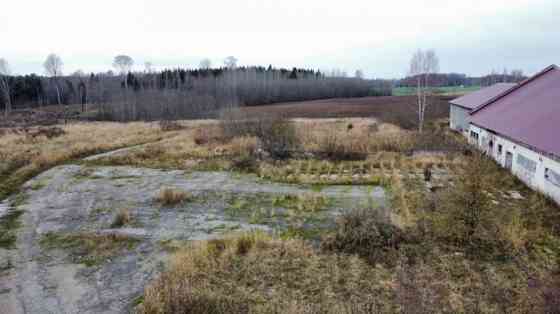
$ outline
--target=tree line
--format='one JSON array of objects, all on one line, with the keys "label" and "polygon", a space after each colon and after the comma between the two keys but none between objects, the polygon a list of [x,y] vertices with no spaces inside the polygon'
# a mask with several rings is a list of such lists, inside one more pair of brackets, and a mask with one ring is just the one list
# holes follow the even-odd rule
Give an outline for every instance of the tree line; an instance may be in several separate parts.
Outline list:
[{"label": "tree line", "polygon": [[10,107],[16,108],[52,105],[64,105],[81,104],[81,110],[95,110],[102,119],[125,121],[205,117],[214,115],[221,109],[234,106],[264,105],[273,103],[343,97],[356,97],[390,95],[392,86],[391,81],[363,79],[362,71],[357,71],[360,76],[350,77],[314,70],[295,68],[290,69],[256,66],[238,67],[236,57],[227,57],[222,67],[212,68],[209,59],[202,60],[200,68],[194,69],[185,69],[179,68],[154,71],[151,63],[147,62],[144,71],[131,71],[135,61],[130,57],[125,55],[116,56],[112,65],[116,72],[94,73],[86,74],[80,70],[67,76],[62,74],[63,62],[57,55],[50,54],[44,64],[46,76],[31,75],[13,76],[8,73],[0,74],[10,88],[1,92],[8,97],[1,97],[0,108],[7,109],[9,99]]},{"label": "tree line", "polygon": [[[433,87],[462,86],[489,86],[498,83],[517,83],[527,78],[524,74],[522,70],[516,70],[508,71],[506,68],[502,73],[492,70],[489,74],[478,77],[471,77],[461,73],[433,73],[430,77],[429,85]],[[395,87],[416,87],[418,79],[417,75],[410,75],[402,79],[395,81]]]}]

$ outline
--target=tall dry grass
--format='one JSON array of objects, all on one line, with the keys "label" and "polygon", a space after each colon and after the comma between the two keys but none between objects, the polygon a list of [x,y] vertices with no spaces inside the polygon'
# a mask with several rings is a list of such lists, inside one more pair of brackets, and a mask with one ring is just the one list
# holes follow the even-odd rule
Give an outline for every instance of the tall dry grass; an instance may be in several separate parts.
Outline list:
[{"label": "tall dry grass", "polygon": [[157,126],[147,123],[134,123],[124,124],[103,122],[105,123],[84,123],[67,125],[62,127],[65,132],[63,135],[53,138],[42,136],[30,137],[23,133],[10,133],[0,137],[0,200],[16,191],[26,181],[39,173],[52,167],[74,159],[79,159],[93,154],[100,153],[123,147],[136,145],[161,139],[162,134]]},{"label": "tall dry grass", "polygon": [[384,298],[390,298],[389,285],[384,283],[391,275],[381,269],[371,268],[357,257],[344,257],[336,255],[320,255],[309,245],[297,240],[285,241],[274,240],[261,233],[252,233],[224,239],[196,243],[176,254],[171,261],[170,268],[145,289],[144,301],[139,312],[149,314],[158,313],[356,313],[389,312],[396,309],[383,302]]}]

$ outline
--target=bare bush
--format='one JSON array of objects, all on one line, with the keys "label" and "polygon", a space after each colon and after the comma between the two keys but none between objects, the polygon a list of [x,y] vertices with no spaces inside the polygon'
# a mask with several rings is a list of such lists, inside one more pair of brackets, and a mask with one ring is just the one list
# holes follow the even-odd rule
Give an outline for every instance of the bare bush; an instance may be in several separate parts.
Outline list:
[{"label": "bare bush", "polygon": [[227,110],[222,113],[222,118],[220,124],[224,137],[229,138],[249,136],[253,136],[257,138],[259,148],[266,152],[271,157],[275,159],[285,159],[290,157],[300,146],[300,142],[296,133],[296,129],[293,123],[281,115],[266,115],[262,114],[256,115],[249,115],[237,110]]},{"label": "bare bush", "polygon": [[171,120],[160,120],[159,125],[161,130],[165,132],[174,131],[176,131],[184,129],[184,126],[179,123],[179,122]]},{"label": "bare bush", "polygon": [[362,146],[353,145],[354,141],[350,139],[350,135],[341,136],[336,132],[331,132],[319,140],[319,152],[317,152],[320,156],[326,159],[338,161],[349,160],[349,161],[356,160],[365,160],[368,154],[367,149],[367,142]]},{"label": "bare bush", "polygon": [[348,212],[342,215],[337,222],[336,230],[334,234],[324,238],[321,245],[324,250],[353,254],[357,254],[364,258],[373,265],[379,262],[387,263],[394,266],[398,256],[397,251],[399,247],[404,241],[404,232],[389,222],[385,222],[377,211],[370,209],[359,209]]}]

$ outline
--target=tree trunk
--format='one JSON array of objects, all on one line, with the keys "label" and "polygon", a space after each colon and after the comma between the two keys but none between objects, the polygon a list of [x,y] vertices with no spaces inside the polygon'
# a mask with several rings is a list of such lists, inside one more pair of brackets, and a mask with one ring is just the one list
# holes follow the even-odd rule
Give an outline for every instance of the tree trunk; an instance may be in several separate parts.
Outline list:
[{"label": "tree trunk", "polygon": [[1,90],[4,97],[5,109],[5,113],[4,111],[5,118],[7,118],[12,108],[9,86],[7,80],[4,78],[0,78]]},{"label": "tree trunk", "polygon": [[418,120],[419,126],[418,124],[418,129],[420,133],[423,131],[423,110],[422,91],[422,81],[420,76],[418,76],[417,81],[417,94],[418,114]]}]

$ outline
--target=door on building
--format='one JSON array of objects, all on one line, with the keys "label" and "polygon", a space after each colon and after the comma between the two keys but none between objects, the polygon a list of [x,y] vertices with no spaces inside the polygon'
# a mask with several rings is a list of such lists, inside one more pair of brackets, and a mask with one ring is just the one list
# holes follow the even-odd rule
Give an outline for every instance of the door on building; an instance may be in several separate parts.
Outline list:
[{"label": "door on building", "polygon": [[513,160],[513,154],[510,152],[506,152],[505,166],[508,170],[512,170]]}]

